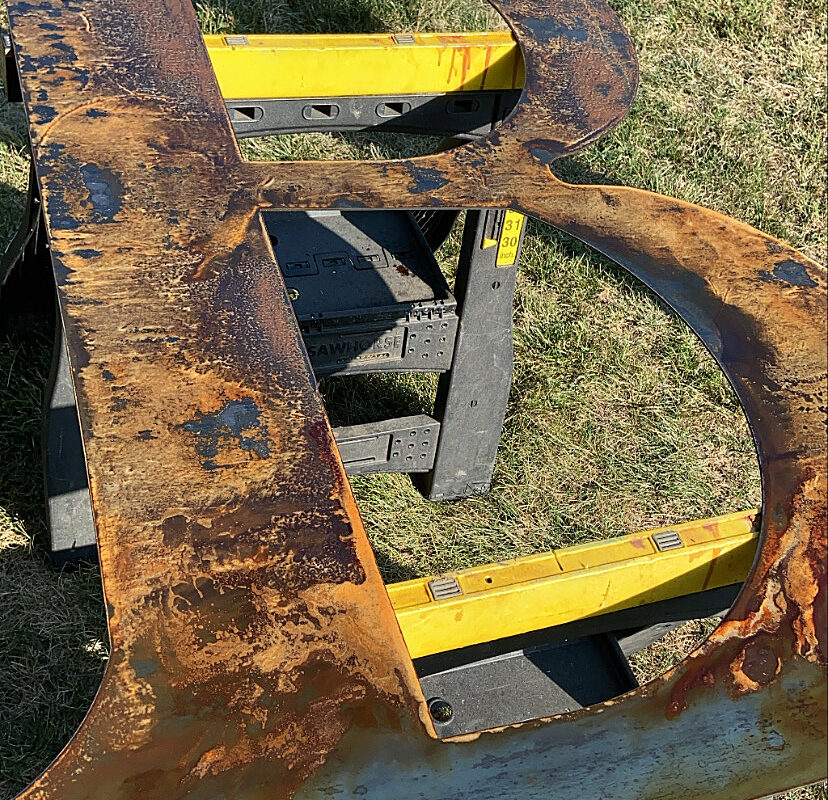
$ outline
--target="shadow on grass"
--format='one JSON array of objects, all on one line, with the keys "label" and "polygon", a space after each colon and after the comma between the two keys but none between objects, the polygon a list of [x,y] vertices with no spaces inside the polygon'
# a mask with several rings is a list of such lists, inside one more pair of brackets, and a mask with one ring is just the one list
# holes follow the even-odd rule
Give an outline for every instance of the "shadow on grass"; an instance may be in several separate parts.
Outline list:
[{"label": "shadow on grass", "polygon": [[0,617],[0,797],[13,797],[37,776],[57,755],[71,737],[90,707],[102,676],[108,649],[98,568],[88,567],[69,573],[57,573],[50,568],[42,555],[23,546],[0,548],[0,594],[3,598],[3,609]]},{"label": "shadow on grass", "polygon": [[380,552],[375,551],[375,555],[379,569],[386,584],[396,583],[422,577],[421,570],[397,560],[384,551]]},{"label": "shadow on grass", "polygon": [[436,391],[436,375],[426,374],[411,374],[377,373],[357,376],[329,377],[320,381],[320,389],[325,400],[325,406],[332,426],[351,425],[425,413],[432,414],[433,398]]},{"label": "shadow on grass", "polygon": [[242,34],[271,33],[360,33],[381,30],[382,18],[377,13],[377,4],[371,0],[324,0],[320,3],[310,4],[293,0],[279,3],[251,2],[244,0],[195,0],[194,5],[205,33],[219,33],[230,32]]},{"label": "shadow on grass", "polygon": [[27,192],[7,182],[0,181],[0,256],[3,253],[15,235],[23,215],[27,200]]},{"label": "shadow on grass", "polygon": [[[40,450],[43,392],[50,370],[52,354],[52,332],[29,329],[0,333],[0,451],[3,455],[0,465],[0,506],[4,507],[8,515],[19,520],[25,529],[33,535],[44,531],[46,525],[42,473],[42,455]],[[9,307],[0,306],[4,324],[11,328],[15,321],[8,318]]]},{"label": "shadow on grass", "polygon": [[40,442],[43,391],[51,364],[52,340],[46,331],[30,330],[0,337],[0,492],[0,654],[0,797],[11,797],[24,788],[57,754],[85,716],[99,684],[105,660],[107,639],[99,572],[94,566],[60,574],[49,566],[43,547],[46,526]]},{"label": "shadow on grass", "polygon": [[623,180],[619,177],[595,170],[586,163],[574,156],[566,156],[553,162],[552,169],[557,178],[568,183],[595,185],[623,185]]}]

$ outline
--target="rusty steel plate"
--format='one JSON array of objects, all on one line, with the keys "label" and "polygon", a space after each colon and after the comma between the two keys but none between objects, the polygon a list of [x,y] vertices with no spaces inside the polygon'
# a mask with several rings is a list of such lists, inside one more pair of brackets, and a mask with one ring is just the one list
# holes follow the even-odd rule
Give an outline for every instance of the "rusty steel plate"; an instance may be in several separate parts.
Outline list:
[{"label": "rusty steel plate", "polygon": [[[826,271],[786,245],[730,217],[631,187],[569,186],[554,178],[548,164],[592,141],[620,121],[634,97],[638,73],[630,39],[604,0],[503,0],[493,3],[513,28],[526,56],[527,83],[520,105],[500,128],[480,141],[428,157],[389,162],[247,163],[240,156],[190,3],[185,0],[10,0],[10,17],[77,395],[96,523],[112,653],[103,681],[86,720],[55,762],[20,797],[28,800],[278,798],[618,798],[754,798],[824,777],[826,730]],[[764,483],[762,545],[752,572],[733,609],[704,645],[666,675],[625,696],[578,713],[445,741],[436,740],[421,692],[349,488],[260,217],[260,208],[513,208],[568,232],[618,262],[664,298],[700,336],[730,379],[751,422]]]}]

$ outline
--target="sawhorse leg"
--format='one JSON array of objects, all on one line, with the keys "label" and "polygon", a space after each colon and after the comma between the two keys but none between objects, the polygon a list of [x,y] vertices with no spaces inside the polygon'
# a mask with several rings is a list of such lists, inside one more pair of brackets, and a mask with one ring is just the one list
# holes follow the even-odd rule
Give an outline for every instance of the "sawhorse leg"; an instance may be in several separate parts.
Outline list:
[{"label": "sawhorse leg", "polygon": [[440,436],[433,469],[429,473],[412,476],[423,494],[431,500],[451,500],[486,492],[490,486],[497,449],[503,425],[513,372],[513,305],[517,267],[525,224],[524,216],[509,210],[468,211],[454,291],[457,300],[460,321],[451,370],[440,377],[434,415],[441,423]]}]

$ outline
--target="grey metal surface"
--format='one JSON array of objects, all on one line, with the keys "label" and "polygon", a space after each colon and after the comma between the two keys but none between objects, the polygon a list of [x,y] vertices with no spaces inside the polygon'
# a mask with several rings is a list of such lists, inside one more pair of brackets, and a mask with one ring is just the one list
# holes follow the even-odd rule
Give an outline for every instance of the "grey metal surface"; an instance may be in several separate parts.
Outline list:
[{"label": "grey metal surface", "polygon": [[49,528],[51,558],[55,565],[61,566],[82,561],[95,561],[97,557],[95,529],[86,472],[83,447],[74,392],[61,323],[57,322],[61,330],[55,341],[52,375],[46,390],[46,412],[43,442],[47,516]]},{"label": "grey metal surface", "polygon": [[[825,759],[825,743],[815,729],[809,738],[796,731],[799,710],[819,689],[819,679],[799,662],[778,679],[770,698],[754,692],[733,699],[721,683],[704,688],[704,701],[691,703],[678,718],[667,716],[652,688],[644,688],[635,704],[621,699],[547,723],[543,721],[444,743],[438,748],[426,745],[408,728],[390,734],[368,728],[352,729],[322,767],[295,795],[296,800],[336,800],[357,797],[373,800],[668,800],[743,800],[766,797],[769,782],[778,790],[798,785],[803,769],[819,770]],[[792,757],[790,744],[797,741],[797,754]]]}]

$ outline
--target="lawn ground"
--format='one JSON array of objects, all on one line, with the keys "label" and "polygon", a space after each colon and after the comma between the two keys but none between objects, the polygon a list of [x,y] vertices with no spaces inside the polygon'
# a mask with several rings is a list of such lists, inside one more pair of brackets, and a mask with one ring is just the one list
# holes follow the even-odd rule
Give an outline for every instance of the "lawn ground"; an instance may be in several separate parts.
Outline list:
[{"label": "lawn ground", "polygon": [[[376,476],[354,480],[355,491],[385,579],[392,581],[754,506],[760,502],[757,463],[742,414],[729,387],[695,337],[649,293],[619,269],[562,235],[531,223],[519,277],[515,313],[516,372],[491,494],[455,504],[431,504],[421,499],[405,476]],[[567,180],[634,185],[700,203],[749,222],[825,262],[826,11],[819,0],[730,0],[714,4],[693,0],[615,0],[614,6],[633,35],[641,64],[641,89],[631,114],[612,134],[555,168]],[[39,444],[42,389],[50,358],[50,343],[42,331],[0,340],[0,798],[12,797],[46,765],[72,733],[90,703],[107,657],[105,623],[96,568],[58,574],[45,565]],[[265,32],[483,29],[500,23],[487,6],[470,0],[402,2],[383,0],[247,0],[208,0],[196,3],[205,32]],[[334,418],[371,418],[429,406],[435,385],[429,377],[325,381]],[[249,158],[309,158],[394,157],[424,146],[405,137],[311,135],[271,138],[244,143]],[[28,159],[24,123],[19,107],[0,106],[0,247],[11,237],[23,202]],[[705,621],[689,624],[635,660],[640,679],[656,675],[693,647],[711,626]],[[449,276],[460,245],[456,233],[438,255]],[[824,785],[786,794],[788,800],[826,800]]]}]

